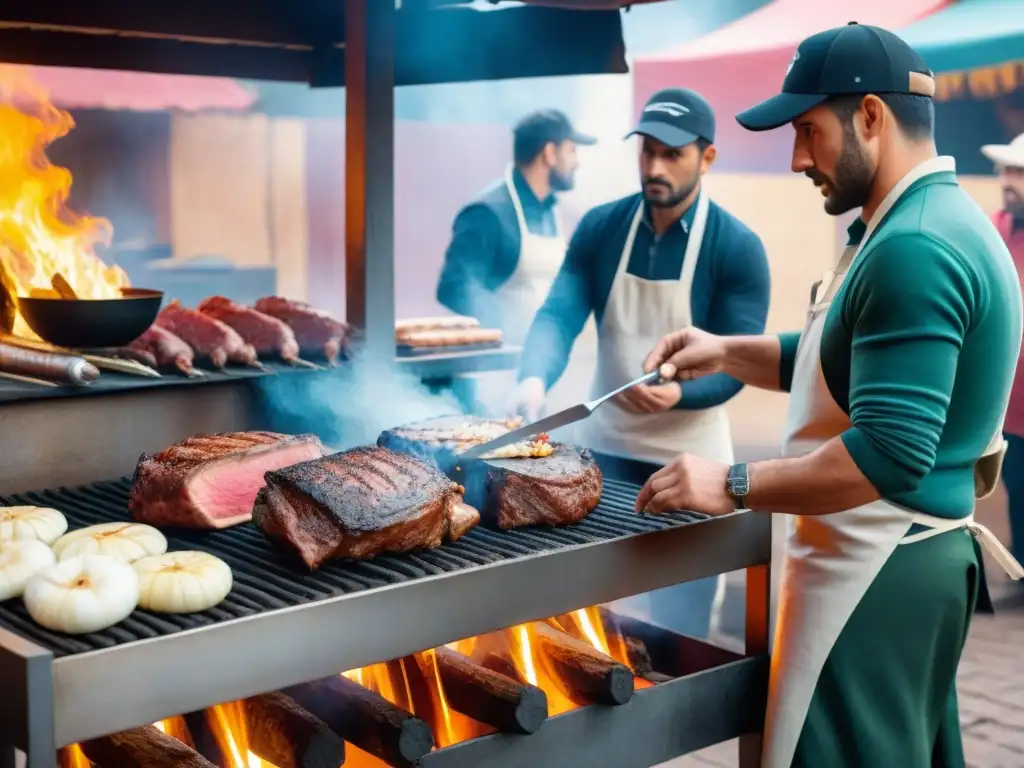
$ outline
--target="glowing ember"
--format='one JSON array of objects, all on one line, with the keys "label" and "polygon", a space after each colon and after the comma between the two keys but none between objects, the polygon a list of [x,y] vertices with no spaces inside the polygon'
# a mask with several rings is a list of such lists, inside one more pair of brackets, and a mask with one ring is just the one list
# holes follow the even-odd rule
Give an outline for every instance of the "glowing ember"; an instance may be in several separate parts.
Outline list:
[{"label": "glowing ember", "polygon": [[[119,267],[108,267],[94,253],[95,245],[109,243],[113,231],[109,220],[71,212],[67,206],[72,180],[71,172],[49,162],[45,152],[52,142],[68,133],[75,126],[71,115],[52,104],[46,92],[24,68],[0,64],[0,282],[6,294],[21,297],[42,293],[55,296],[51,283],[54,274],[61,274],[81,298],[119,298],[121,288],[130,285],[127,276]],[[21,318],[9,315],[0,318],[6,330],[31,338],[36,338]]]}]

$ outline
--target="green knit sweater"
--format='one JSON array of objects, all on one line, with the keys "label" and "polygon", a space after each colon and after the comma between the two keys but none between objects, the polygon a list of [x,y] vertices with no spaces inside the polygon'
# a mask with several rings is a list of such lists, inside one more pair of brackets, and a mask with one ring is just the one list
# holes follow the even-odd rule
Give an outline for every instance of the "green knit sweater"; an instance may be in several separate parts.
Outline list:
[{"label": "green knit sweater", "polygon": [[[823,376],[835,401],[848,414],[853,425],[840,436],[854,461],[884,499],[935,516],[958,519],[975,508],[973,467],[1000,425],[1018,358],[1022,328],[1022,300],[1016,271],[1005,245],[988,218],[958,185],[953,172],[941,171],[917,179],[897,201],[859,253],[826,316],[820,351]],[[799,333],[782,334],[781,382],[787,392],[791,383]],[[851,245],[861,242],[866,224],[858,218],[849,230]]]}]

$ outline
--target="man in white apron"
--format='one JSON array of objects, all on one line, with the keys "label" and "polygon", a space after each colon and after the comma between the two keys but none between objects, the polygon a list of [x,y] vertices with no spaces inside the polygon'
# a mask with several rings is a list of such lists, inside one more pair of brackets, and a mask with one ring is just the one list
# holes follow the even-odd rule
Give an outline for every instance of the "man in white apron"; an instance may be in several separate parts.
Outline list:
[{"label": "man in white apron", "polygon": [[1004,446],[1000,430],[1021,343],[1022,301],[1012,260],[991,222],[957,184],[952,158],[938,157],[932,137],[934,80],[924,61],[898,37],[882,29],[854,24],[815,35],[800,44],[779,95],[737,117],[750,130],[769,130],[792,122],[796,132],[792,166],[820,187],[831,216],[861,208],[839,265],[815,285],[802,333],[727,339],[687,328],[661,340],[644,364],[648,371],[671,359],[684,381],[723,370],[751,385],[790,392],[783,459],[734,466],[683,455],[651,479],[637,498],[637,510],[689,509],[717,515],[744,508],[786,514],[790,523],[773,654],[763,758],[764,768],[944,768],[964,766],[955,689],[956,669],[983,578],[979,540],[1014,579],[1024,571],[992,534],[973,521],[974,500],[994,488]]},{"label": "man in white apron", "polygon": [[[578,227],[561,270],[527,337],[519,374],[520,381],[514,408],[533,421],[543,406],[545,397],[562,375],[576,339],[591,315],[597,320],[597,367],[590,393],[599,396],[637,377],[649,348],[670,329],[691,324],[722,334],[761,333],[765,327],[770,289],[766,257],[759,238],[702,191],[701,177],[715,159],[713,111],[699,94],[680,88],[656,93],[645,106],[635,133],[641,140],[639,164],[643,192],[589,210]],[[741,383],[723,374],[682,389],[678,383],[634,388],[601,408],[577,429],[574,441],[599,453],[661,466],[684,450],[729,464],[734,453],[724,404],[741,390]],[[653,620],[689,634],[707,636],[714,597],[722,580],[711,579],[653,594],[640,608]],[[577,392],[576,403],[587,395]]]},{"label": "man in white apron", "polygon": [[[453,312],[477,318],[484,327],[501,328],[505,345],[521,346],[530,323],[543,302],[564,259],[567,245],[557,211],[557,193],[572,190],[578,164],[576,146],[595,144],[595,138],[577,132],[567,117],[555,109],[528,114],[513,130],[513,160],[501,178],[458,214],[437,289],[437,301]],[[474,399],[491,413],[502,409],[515,383],[512,372],[472,376]]]}]

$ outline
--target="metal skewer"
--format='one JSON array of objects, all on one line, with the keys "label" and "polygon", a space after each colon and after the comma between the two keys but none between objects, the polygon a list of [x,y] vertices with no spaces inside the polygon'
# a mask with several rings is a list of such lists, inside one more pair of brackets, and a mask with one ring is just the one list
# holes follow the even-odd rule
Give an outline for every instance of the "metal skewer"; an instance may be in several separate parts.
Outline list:
[{"label": "metal skewer", "polygon": [[0,372],[0,378],[2,378],[17,382],[49,387],[58,387],[62,385],[51,381],[13,374],[4,372]]}]

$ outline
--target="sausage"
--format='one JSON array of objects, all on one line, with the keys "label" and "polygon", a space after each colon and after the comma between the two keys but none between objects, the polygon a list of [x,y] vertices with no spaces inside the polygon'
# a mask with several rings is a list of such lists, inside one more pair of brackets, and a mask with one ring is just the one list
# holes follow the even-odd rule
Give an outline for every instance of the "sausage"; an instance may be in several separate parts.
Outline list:
[{"label": "sausage", "polygon": [[0,342],[0,372],[30,377],[67,384],[86,385],[99,378],[99,370],[83,358],[76,356],[30,350]]}]

